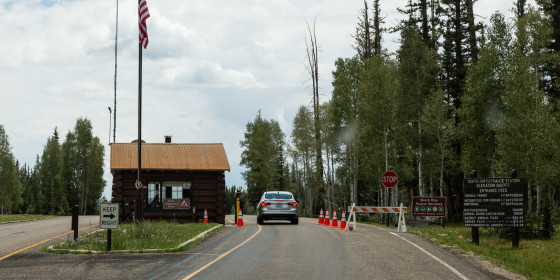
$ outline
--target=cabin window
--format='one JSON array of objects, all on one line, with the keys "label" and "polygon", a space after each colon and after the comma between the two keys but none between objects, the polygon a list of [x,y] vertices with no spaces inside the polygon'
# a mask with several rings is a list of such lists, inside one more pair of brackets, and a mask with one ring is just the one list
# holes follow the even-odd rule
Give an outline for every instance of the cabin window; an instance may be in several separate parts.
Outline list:
[{"label": "cabin window", "polygon": [[161,183],[159,182],[149,182],[148,185],[148,208],[160,208],[162,207],[161,202]]},{"label": "cabin window", "polygon": [[192,181],[163,181],[159,182],[148,182],[148,209],[191,209],[191,205]]}]

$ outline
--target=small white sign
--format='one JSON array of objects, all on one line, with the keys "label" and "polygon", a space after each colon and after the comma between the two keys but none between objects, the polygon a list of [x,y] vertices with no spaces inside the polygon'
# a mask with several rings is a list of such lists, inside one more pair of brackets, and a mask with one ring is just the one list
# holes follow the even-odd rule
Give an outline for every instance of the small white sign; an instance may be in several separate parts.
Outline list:
[{"label": "small white sign", "polygon": [[118,229],[119,215],[119,204],[117,203],[101,203],[100,206],[100,228],[103,229]]}]

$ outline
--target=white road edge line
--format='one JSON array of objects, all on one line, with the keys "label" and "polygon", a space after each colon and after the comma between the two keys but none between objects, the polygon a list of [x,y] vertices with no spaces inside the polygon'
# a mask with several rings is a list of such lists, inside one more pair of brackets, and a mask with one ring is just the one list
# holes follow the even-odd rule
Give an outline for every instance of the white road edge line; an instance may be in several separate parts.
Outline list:
[{"label": "white road edge line", "polygon": [[390,232],[391,234],[396,236],[409,243],[420,250],[421,251],[440,263],[449,269],[462,279],[467,280],[469,279],[454,268],[442,260],[435,256],[416,244],[397,234],[393,232]]}]

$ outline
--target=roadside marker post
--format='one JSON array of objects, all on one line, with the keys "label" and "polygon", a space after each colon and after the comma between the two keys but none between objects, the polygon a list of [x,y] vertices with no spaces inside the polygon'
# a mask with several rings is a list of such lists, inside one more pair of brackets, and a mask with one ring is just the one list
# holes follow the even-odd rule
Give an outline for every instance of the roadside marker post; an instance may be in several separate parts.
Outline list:
[{"label": "roadside marker post", "polygon": [[346,226],[345,231],[352,225],[353,229],[356,229],[356,213],[399,213],[399,217],[398,226],[397,233],[402,229],[403,232],[406,232],[406,223],[404,214],[407,213],[407,207],[404,207],[401,202],[400,207],[373,206],[355,206],[355,202],[351,205],[353,206],[349,206],[348,212],[350,212]]},{"label": "roadside marker post", "polygon": [[74,241],[76,241],[78,240],[78,236],[79,218],[79,207],[78,205],[74,205],[72,208],[72,224],[71,228],[74,232]]}]

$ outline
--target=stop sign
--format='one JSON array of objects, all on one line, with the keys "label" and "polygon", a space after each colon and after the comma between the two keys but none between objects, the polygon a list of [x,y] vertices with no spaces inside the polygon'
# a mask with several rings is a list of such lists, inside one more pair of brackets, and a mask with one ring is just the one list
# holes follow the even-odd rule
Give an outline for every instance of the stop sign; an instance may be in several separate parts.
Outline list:
[{"label": "stop sign", "polygon": [[392,188],[398,184],[398,175],[393,171],[386,171],[382,176],[382,183],[385,187],[390,188]]}]

